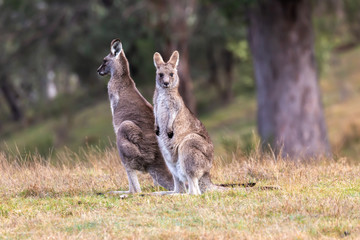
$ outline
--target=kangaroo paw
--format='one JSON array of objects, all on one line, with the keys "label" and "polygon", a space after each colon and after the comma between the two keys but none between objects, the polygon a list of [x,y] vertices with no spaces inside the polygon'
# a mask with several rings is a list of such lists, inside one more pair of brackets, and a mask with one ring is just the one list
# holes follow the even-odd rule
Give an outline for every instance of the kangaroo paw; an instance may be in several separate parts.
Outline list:
[{"label": "kangaroo paw", "polygon": [[159,136],[160,132],[159,126],[156,126],[155,131],[156,135]]},{"label": "kangaroo paw", "polygon": [[167,133],[168,137],[171,139],[172,138],[174,134],[173,131],[171,131]]}]

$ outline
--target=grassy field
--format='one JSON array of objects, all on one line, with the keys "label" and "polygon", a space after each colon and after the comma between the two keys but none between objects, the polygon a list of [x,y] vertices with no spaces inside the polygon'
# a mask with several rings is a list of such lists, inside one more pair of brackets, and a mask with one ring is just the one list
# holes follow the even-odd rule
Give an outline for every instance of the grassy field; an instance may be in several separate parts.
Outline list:
[{"label": "grassy field", "polygon": [[[257,182],[254,188],[233,189],[226,192],[213,192],[198,196],[166,196],[134,195],[124,199],[103,194],[112,190],[127,190],[127,178],[113,145],[114,137],[108,100],[83,109],[69,118],[50,119],[30,127],[23,127],[11,135],[1,136],[0,147],[0,239],[111,239],[115,238],[142,239],[338,239],[360,239],[360,88],[358,61],[360,57],[360,49],[340,55],[333,63],[321,80],[328,132],[334,155],[334,159],[324,159],[310,163],[298,163],[275,158],[271,154],[263,156],[258,151],[255,119],[256,115],[255,94],[238,95],[231,104],[200,115],[214,142],[216,159],[212,172],[214,183]],[[148,193],[159,190],[152,182],[148,175],[139,175],[143,191]],[[262,186],[279,185],[280,189],[268,190]],[[66,136],[62,136],[65,127],[71,129]]]},{"label": "grassy field", "polygon": [[[127,190],[127,179],[124,170],[119,163],[117,152],[112,147],[103,153],[90,148],[81,156],[68,151],[57,157],[57,167],[38,156],[32,156],[31,164],[23,159],[12,159],[0,154],[0,239],[168,239],[332,239],[337,238],[360,239],[360,165],[352,165],[343,160],[321,160],[316,163],[296,163],[261,155],[253,151],[249,156],[227,155],[221,158],[217,157],[212,172],[214,183],[249,182],[257,182],[256,187],[235,189],[224,192],[212,192],[199,196],[180,195],[171,196],[134,195],[124,199],[103,194],[108,191],[118,189]],[[147,193],[159,190],[152,182],[148,175],[139,175],[143,191]],[[260,187],[271,185],[279,186],[281,189],[267,190]]]}]

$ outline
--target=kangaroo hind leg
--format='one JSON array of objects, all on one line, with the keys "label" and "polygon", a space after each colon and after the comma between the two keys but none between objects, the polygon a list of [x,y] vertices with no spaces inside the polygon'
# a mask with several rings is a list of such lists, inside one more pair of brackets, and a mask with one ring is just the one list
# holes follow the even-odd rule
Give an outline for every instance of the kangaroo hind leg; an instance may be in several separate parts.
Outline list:
[{"label": "kangaroo hind leg", "polygon": [[126,170],[127,175],[129,184],[129,190],[127,191],[112,191],[107,194],[116,195],[127,194],[136,193],[140,193],[141,191],[141,190],[137,175],[135,170]]},{"label": "kangaroo hind leg", "polygon": [[129,191],[115,191],[110,194],[118,194],[137,193],[141,192],[140,186],[136,172],[136,170],[143,171],[143,166],[141,163],[142,155],[138,146],[140,142],[142,133],[140,129],[137,125],[130,121],[123,121],[119,127],[116,134],[117,138],[117,145],[120,157],[122,162],[125,167],[128,179],[129,185]]},{"label": "kangaroo hind leg", "polygon": [[199,185],[199,181],[198,178],[194,177],[192,179],[189,175],[188,178],[188,185],[189,189],[188,193],[194,195],[200,195],[201,193]]},{"label": "kangaroo hind leg", "polygon": [[193,194],[197,195],[202,193],[199,184],[199,180],[205,173],[210,171],[212,163],[212,159],[208,152],[210,148],[207,146],[208,144],[202,137],[196,134],[190,134],[185,137],[183,141],[179,147],[179,160],[181,171],[186,177],[188,182],[189,190],[189,194]]}]

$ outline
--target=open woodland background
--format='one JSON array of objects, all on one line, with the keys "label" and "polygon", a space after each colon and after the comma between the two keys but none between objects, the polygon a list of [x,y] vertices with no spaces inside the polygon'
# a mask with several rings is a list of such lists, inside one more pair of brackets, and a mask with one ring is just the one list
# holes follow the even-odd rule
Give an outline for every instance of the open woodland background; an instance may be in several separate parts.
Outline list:
[{"label": "open woodland background", "polygon": [[[358,65],[360,52],[358,45],[360,37],[360,4],[357,0],[302,1],[280,2],[272,7],[265,1],[213,1],[209,0],[169,1],[115,1],[111,0],[71,1],[42,1],[2,0],[0,4],[0,50],[0,148],[3,152],[24,155],[37,152],[44,156],[54,155],[68,148],[76,152],[82,147],[95,146],[101,149],[112,144],[114,140],[106,88],[108,78],[99,78],[95,71],[109,50],[110,41],[114,38],[120,38],[129,61],[133,78],[141,92],[151,103],[155,82],[152,55],[157,50],[167,57],[175,49],[180,50],[182,91],[188,105],[204,122],[215,142],[217,154],[237,150],[248,153],[259,140],[259,134],[266,149],[269,143],[276,150],[284,141],[275,128],[292,122],[296,126],[304,125],[295,134],[289,133],[295,139],[285,138],[285,144],[295,145],[302,141],[311,146],[318,144],[300,137],[306,129],[316,132],[314,120],[308,121],[286,97],[286,92],[299,92],[298,102],[304,92],[300,85],[286,85],[307,71],[298,64],[307,52],[314,53],[314,61],[309,63],[313,68],[311,82],[320,84],[320,96],[324,110],[327,129],[331,150],[335,157],[345,156],[356,161],[359,153],[360,129],[358,101],[360,85]],[[255,81],[253,62],[257,66],[255,70],[271,78]],[[300,33],[292,43],[289,25]],[[326,130],[321,140],[323,146],[315,149],[327,148]],[[259,39],[251,51],[250,44],[255,37]],[[308,146],[303,144],[299,148],[306,153]],[[255,35],[258,28],[265,36]],[[270,130],[266,124],[275,122]],[[276,118],[286,120],[276,124]],[[272,66],[270,70],[260,66]],[[282,112],[275,107],[280,104]],[[285,88],[276,87],[276,82]],[[307,115],[316,115],[310,110]],[[256,21],[261,22],[256,29]],[[290,148],[286,153],[292,154]],[[288,56],[280,55],[289,52]],[[254,54],[260,57],[254,59]],[[310,103],[310,108],[316,104]]]},{"label": "open woodland background", "polygon": [[[47,0],[0,0],[0,239],[253,239],[360,239],[360,233],[360,78],[360,2],[356,0],[167,0]],[[120,38],[130,63],[131,74],[142,94],[151,102],[155,83],[155,71],[152,58],[154,52],[159,51],[166,59],[175,48],[180,52],[181,91],[187,104],[200,118],[208,130],[215,145],[214,165],[211,172],[214,183],[256,182],[256,187],[236,189],[225,192],[212,192],[197,196],[165,196],[133,195],[124,199],[103,194],[111,190],[127,190],[127,179],[116,150],[106,87],[108,78],[97,77],[96,70],[108,52],[112,38]],[[139,179],[144,193],[159,190],[147,175],[141,173]],[[263,187],[268,185],[280,186],[272,190]],[[306,161],[292,161],[300,156]]]}]

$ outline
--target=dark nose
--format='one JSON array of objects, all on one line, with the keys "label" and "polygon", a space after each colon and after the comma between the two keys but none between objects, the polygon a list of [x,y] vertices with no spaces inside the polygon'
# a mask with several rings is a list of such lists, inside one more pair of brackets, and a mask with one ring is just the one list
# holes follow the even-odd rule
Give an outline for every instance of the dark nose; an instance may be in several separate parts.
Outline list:
[{"label": "dark nose", "polygon": [[164,82],[164,85],[167,87],[169,84],[169,82]]}]

